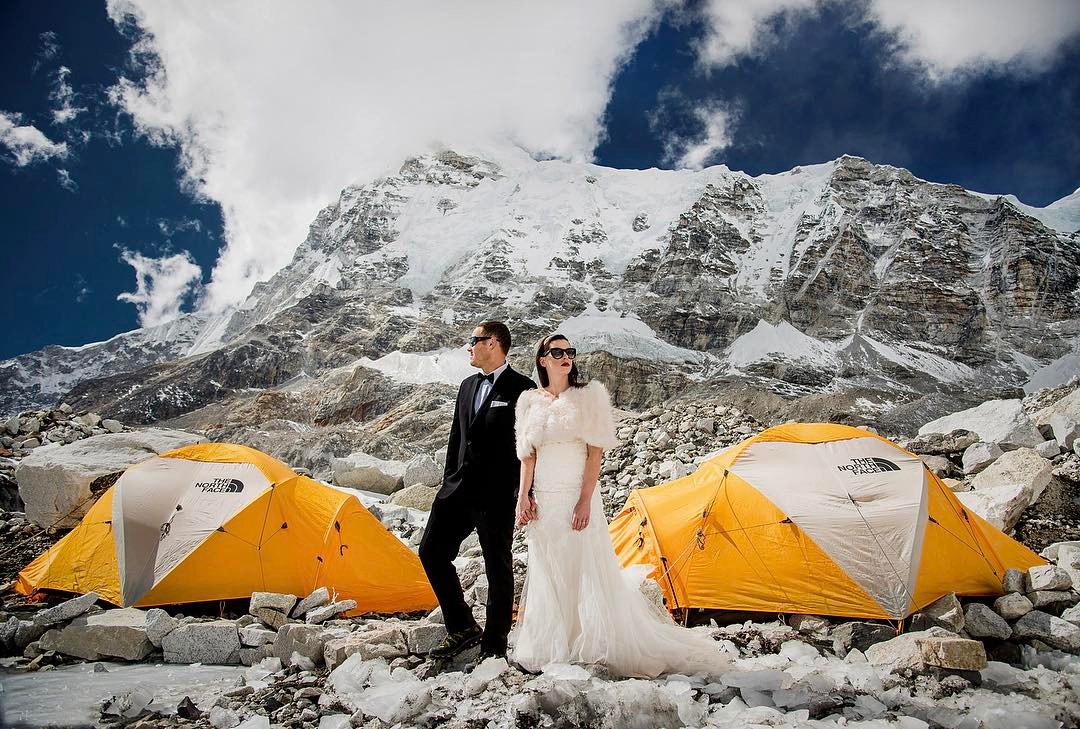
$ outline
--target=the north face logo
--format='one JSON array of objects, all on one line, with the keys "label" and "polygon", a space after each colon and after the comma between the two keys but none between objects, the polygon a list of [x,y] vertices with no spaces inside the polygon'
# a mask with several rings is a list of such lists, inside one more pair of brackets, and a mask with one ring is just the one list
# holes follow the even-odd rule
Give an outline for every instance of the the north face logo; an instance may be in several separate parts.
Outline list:
[{"label": "the north face logo", "polygon": [[211,481],[195,483],[195,487],[201,490],[205,493],[241,493],[244,487],[243,482],[237,479],[220,478],[216,478]]},{"label": "the north face logo", "polygon": [[868,457],[864,458],[852,458],[850,464],[836,466],[839,470],[847,472],[852,475],[858,475],[900,470],[899,466],[887,459],[875,457]]}]

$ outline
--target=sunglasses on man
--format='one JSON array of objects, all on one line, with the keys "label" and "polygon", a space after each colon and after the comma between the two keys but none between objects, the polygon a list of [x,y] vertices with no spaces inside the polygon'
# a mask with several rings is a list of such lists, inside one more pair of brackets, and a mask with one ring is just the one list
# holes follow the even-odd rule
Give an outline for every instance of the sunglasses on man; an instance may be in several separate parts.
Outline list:
[{"label": "sunglasses on man", "polygon": [[472,336],[468,338],[467,342],[468,346],[475,346],[478,342],[490,339],[493,337],[489,335],[490,336]]},{"label": "sunglasses on man", "polygon": [[546,354],[558,360],[563,358],[564,356],[571,360],[575,360],[577,352],[575,348],[566,348],[552,347],[547,350]]}]

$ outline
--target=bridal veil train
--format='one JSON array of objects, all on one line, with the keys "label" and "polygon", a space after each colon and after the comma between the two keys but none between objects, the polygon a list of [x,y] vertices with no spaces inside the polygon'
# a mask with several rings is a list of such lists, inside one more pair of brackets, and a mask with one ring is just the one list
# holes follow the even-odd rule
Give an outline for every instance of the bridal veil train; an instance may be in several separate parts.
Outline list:
[{"label": "bridal veil train", "polygon": [[639,592],[640,570],[621,570],[610,540],[599,489],[593,489],[589,524],[580,531],[571,527],[572,514],[581,494],[588,444],[606,449],[618,445],[607,389],[595,379],[583,387],[571,387],[556,398],[543,389],[523,392],[517,403],[515,432],[518,455],[521,460],[535,454],[533,489],[539,517],[526,525],[528,549],[527,577],[512,638],[512,659],[528,670],[539,670],[549,663],[601,664],[613,676],[653,677],[666,673],[720,673],[729,660],[707,634],[675,625],[669,615]]}]

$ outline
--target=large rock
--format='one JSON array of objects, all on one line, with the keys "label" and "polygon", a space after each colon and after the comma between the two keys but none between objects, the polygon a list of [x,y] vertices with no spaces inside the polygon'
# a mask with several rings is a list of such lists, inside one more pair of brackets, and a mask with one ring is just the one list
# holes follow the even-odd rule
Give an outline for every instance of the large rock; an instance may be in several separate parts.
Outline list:
[{"label": "large rock", "polygon": [[965,631],[974,638],[990,638],[1000,640],[1008,639],[1013,631],[1005,619],[985,604],[979,603],[969,603],[964,612]]},{"label": "large rock", "polygon": [[352,655],[359,654],[362,660],[377,658],[391,659],[407,655],[409,651],[402,631],[397,628],[385,626],[327,641],[324,650],[324,659],[328,667],[332,668],[342,663]]},{"label": "large rock", "polygon": [[219,620],[210,622],[184,624],[169,632],[162,640],[162,646],[165,662],[190,664],[194,663],[232,665],[239,664],[239,653],[241,645],[236,624],[230,620]]},{"label": "large rock", "polygon": [[1031,503],[1031,489],[1020,484],[955,493],[955,495],[966,507],[1000,530],[1007,531],[1011,529],[1024,511]]},{"label": "large rock", "polygon": [[418,655],[425,655],[442,642],[447,636],[446,628],[442,624],[425,621],[406,627],[404,631],[409,652]]},{"label": "large rock", "polygon": [[33,617],[34,624],[39,626],[48,627],[73,619],[86,613],[91,610],[99,599],[97,592],[91,592],[84,595],[68,600],[50,608],[37,612]]},{"label": "large rock", "polygon": [[144,611],[134,608],[124,608],[76,618],[64,628],[49,630],[39,640],[40,650],[53,650],[63,654],[90,660],[98,660],[102,658],[113,658],[134,661],[140,661],[155,650],[146,633],[147,615]]},{"label": "large rock", "polygon": [[1070,591],[1060,590],[1035,590],[1026,594],[1031,601],[1035,609],[1050,607],[1055,608],[1065,605],[1075,604],[1078,600],[1076,593]]},{"label": "large rock", "polygon": [[1061,441],[1058,431],[1054,426],[1055,421],[1064,425],[1069,420],[1080,423],[1080,389],[1076,389],[1067,395],[1039,411],[1034,415],[1033,420],[1037,427],[1045,426]]},{"label": "large rock", "polygon": [[951,670],[974,671],[982,670],[987,664],[985,649],[980,641],[960,638],[941,628],[932,628],[926,631],[914,632],[898,636],[888,641],[870,646],[865,653],[869,663],[891,673],[920,672],[932,667]]},{"label": "large rock", "polygon": [[1033,603],[1025,596],[1018,593],[1010,593],[996,599],[993,605],[993,609],[1005,620],[1015,620],[1025,615],[1033,609]]},{"label": "large rock", "polygon": [[922,625],[926,628],[934,626],[940,627],[955,633],[960,632],[964,627],[965,616],[963,608],[957,597],[953,592],[937,600],[924,608],[913,616],[912,625]]},{"label": "large rock", "polygon": [[16,471],[16,477],[28,520],[40,526],[74,527],[93,503],[90,484],[101,477],[123,471],[133,465],[166,451],[205,441],[204,437],[182,431],[152,428],[133,432],[93,436],[65,446],[38,449],[22,460]]},{"label": "large rock", "polygon": [[1020,399],[1010,400],[991,400],[973,408],[952,414],[926,424],[919,429],[919,435],[930,433],[947,433],[960,429],[972,431],[978,434],[980,440],[1001,445],[1005,449],[1024,447],[1032,448],[1044,440],[1037,428],[1027,414]]},{"label": "large rock", "polygon": [[293,610],[292,616],[296,618],[303,618],[307,612],[315,608],[321,607],[330,603],[332,598],[329,589],[324,586],[315,589],[312,593],[299,602]]},{"label": "large rock", "polygon": [[262,608],[267,608],[272,609],[287,615],[293,608],[297,601],[297,597],[290,594],[267,592],[254,592],[251,596],[249,604],[249,610],[253,615],[255,609]]},{"label": "large rock", "polygon": [[1025,591],[1027,579],[1025,572],[1015,568],[1008,568],[1003,576],[1002,585],[1004,593],[1021,593]]},{"label": "large rock", "polygon": [[407,464],[401,461],[383,460],[361,452],[357,452],[343,458],[334,458],[331,464],[334,483],[340,486],[389,495],[403,488]]},{"label": "large rock", "polygon": [[964,452],[962,458],[963,469],[965,475],[977,474],[998,459],[1004,452],[997,444],[980,441],[968,447]]},{"label": "large rock", "polygon": [[317,665],[323,661],[323,652],[326,641],[325,629],[317,625],[295,624],[284,625],[278,633],[274,645],[274,655],[280,659],[284,665],[292,665],[294,653],[310,660]]},{"label": "large rock", "polygon": [[1064,569],[1055,565],[1049,564],[1031,567],[1027,572],[1026,578],[1025,591],[1030,592],[1043,590],[1052,591],[1069,590],[1072,586],[1072,580],[1070,574]]},{"label": "large rock", "polygon": [[951,461],[946,457],[938,455],[919,455],[920,458],[928,469],[937,476],[941,478],[949,477],[955,471],[955,467]]},{"label": "large rock", "polygon": [[337,615],[351,611],[356,609],[357,605],[356,600],[348,599],[329,604],[318,608],[314,608],[307,612],[305,618],[305,622],[309,624],[320,624]]},{"label": "large rock", "polygon": [[1071,652],[1080,652],[1080,628],[1070,622],[1041,611],[1033,610],[1019,619],[1013,626],[1013,637],[1021,639],[1037,639],[1055,648]]},{"label": "large rock", "polygon": [[1031,448],[1021,448],[1004,454],[976,476],[972,481],[972,488],[976,490],[1018,484],[1030,487],[1032,503],[1039,498],[1052,477],[1053,465]]},{"label": "large rock", "polygon": [[417,484],[405,488],[393,494],[389,500],[391,504],[430,512],[431,507],[438,492],[438,488]]},{"label": "large rock", "polygon": [[831,633],[834,651],[840,657],[846,656],[848,652],[854,649],[864,652],[871,646],[892,639],[895,635],[895,631],[891,626],[878,623],[853,621],[841,623]]},{"label": "large rock", "polygon": [[942,456],[962,452],[974,443],[979,441],[979,435],[969,430],[960,429],[947,433],[931,431],[920,431],[920,435],[905,444],[906,449],[914,453],[922,455],[938,455]]},{"label": "large rock", "polygon": [[147,637],[155,647],[160,648],[163,638],[170,632],[180,625],[180,621],[170,615],[165,610],[158,608],[152,608],[147,611],[146,626]]}]

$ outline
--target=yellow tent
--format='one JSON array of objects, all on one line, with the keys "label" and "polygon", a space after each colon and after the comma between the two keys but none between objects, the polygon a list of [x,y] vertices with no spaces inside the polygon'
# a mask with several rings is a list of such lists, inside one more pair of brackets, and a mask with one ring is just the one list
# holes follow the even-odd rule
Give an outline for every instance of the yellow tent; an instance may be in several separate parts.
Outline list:
[{"label": "yellow tent", "polygon": [[900,620],[949,592],[973,596],[1001,595],[1005,568],[1026,569],[1045,561],[967,509],[917,457],[887,440],[856,428],[833,424],[794,424],[767,429],[705,462],[691,475],[655,487],[632,492],[609,528],[616,552],[623,565],[650,564],[671,609],[692,607],[766,612],[816,614]]},{"label": "yellow tent", "polygon": [[364,508],[355,497],[294,473],[287,465],[255,449],[233,444],[199,444],[171,451],[129,468],[90,510],[76,528],[20,572],[15,589],[25,595],[44,588],[80,593],[94,591],[114,605],[147,606],[249,597],[255,590],[305,595],[323,585],[343,599],[354,599],[358,607],[351,613],[431,610],[437,603],[418,558]]}]

